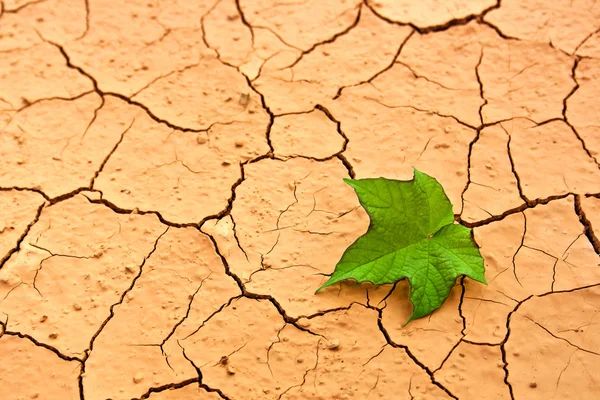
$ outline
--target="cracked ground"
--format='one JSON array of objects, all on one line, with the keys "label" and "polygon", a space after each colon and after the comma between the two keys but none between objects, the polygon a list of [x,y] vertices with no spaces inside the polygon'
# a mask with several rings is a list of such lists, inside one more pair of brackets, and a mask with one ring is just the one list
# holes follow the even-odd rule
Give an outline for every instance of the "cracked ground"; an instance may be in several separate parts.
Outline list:
[{"label": "cracked ground", "polygon": [[[296,1],[242,0],[154,0],[115,2],[104,0],[4,0],[0,16],[0,387],[1,399],[86,400],[359,399],[600,399],[600,113],[600,3],[586,0],[447,0],[318,0]],[[345,249],[368,229],[368,217],[342,178],[383,177],[410,180],[413,166],[439,180],[453,203],[457,222],[470,227],[485,259],[487,286],[460,278],[443,306],[429,317],[404,324],[411,312],[407,282],[377,287],[349,282],[313,294],[327,279]]]}]

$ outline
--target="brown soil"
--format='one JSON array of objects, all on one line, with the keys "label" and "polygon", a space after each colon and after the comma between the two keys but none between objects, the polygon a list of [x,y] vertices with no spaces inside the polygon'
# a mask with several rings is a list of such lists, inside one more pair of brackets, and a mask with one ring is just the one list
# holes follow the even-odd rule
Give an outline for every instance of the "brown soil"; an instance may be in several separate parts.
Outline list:
[{"label": "brown soil", "polygon": [[[86,400],[347,399],[600,399],[600,234],[600,85],[600,4],[590,0],[415,1],[367,0],[280,1],[222,0],[208,1],[4,0],[0,19],[0,292],[0,391],[2,399]],[[444,306],[429,317],[404,324],[411,312],[407,282],[379,287],[348,282],[314,295],[349,244],[366,231],[369,219],[343,177],[411,178],[413,166],[439,179],[448,193],[459,221],[472,228],[486,263],[487,286],[460,278]]]}]

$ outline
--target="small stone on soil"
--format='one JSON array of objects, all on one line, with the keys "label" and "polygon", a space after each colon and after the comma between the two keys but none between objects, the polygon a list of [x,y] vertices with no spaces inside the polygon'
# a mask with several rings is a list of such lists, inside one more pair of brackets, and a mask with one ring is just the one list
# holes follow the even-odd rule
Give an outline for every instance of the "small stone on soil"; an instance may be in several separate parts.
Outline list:
[{"label": "small stone on soil", "polygon": [[138,373],[134,376],[133,381],[133,382],[137,384],[138,383],[142,382],[144,378],[144,375],[142,373]]}]

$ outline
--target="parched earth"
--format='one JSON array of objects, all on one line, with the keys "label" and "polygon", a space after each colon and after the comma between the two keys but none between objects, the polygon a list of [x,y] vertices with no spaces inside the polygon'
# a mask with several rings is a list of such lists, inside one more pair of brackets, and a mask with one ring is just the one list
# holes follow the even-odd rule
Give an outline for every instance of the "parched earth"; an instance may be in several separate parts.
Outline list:
[{"label": "parched earth", "polygon": [[[600,399],[600,234],[600,191],[600,3],[589,0],[443,0],[278,0],[153,0],[117,2],[105,0],[4,0],[0,20],[0,395],[4,399],[96,400],[341,399]],[[439,179],[453,203],[457,221],[471,228],[485,260],[488,286],[460,278],[444,306],[429,317],[404,324],[411,310],[406,282],[382,287],[345,283],[315,295],[348,245],[366,231],[369,219],[342,177],[412,178],[412,166]]]}]

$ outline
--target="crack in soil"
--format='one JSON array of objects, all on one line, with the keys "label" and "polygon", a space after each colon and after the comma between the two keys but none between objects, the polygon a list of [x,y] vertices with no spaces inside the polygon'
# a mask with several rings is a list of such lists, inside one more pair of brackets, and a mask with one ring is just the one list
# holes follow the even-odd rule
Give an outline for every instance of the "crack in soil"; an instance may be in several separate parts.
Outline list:
[{"label": "crack in soil", "polygon": [[374,80],[379,76],[392,68],[396,63],[400,56],[403,49],[406,44],[416,31],[412,29],[411,31],[402,42],[399,46],[397,51],[394,56],[391,62],[383,69],[379,71],[375,74],[365,81],[358,82],[358,83],[347,86],[343,86],[339,88],[336,94],[332,99],[335,100],[341,96],[344,89],[351,87],[359,86],[363,84],[370,83]]},{"label": "crack in soil", "polygon": [[63,360],[68,361],[76,361],[83,365],[83,359],[78,357],[64,355],[56,348],[52,346],[45,343],[39,341],[30,335],[19,332],[7,330],[8,321],[7,323],[0,321],[0,326],[2,329],[0,336],[4,335],[18,337],[22,339],[25,339],[31,342],[35,345],[43,348],[52,352],[58,357]]},{"label": "crack in soil", "polygon": [[0,260],[0,271],[6,263],[11,257],[14,254],[21,250],[21,245],[27,235],[33,226],[38,222],[44,208],[47,204],[43,204],[38,207],[36,214],[34,218],[27,226],[19,237],[15,246],[15,247],[11,248],[7,254]]},{"label": "crack in soil", "polygon": [[147,261],[157,249],[158,243],[163,236],[167,233],[170,227],[167,227],[157,238],[152,249],[144,258],[140,265],[138,273],[133,278],[129,287],[123,291],[118,302],[113,304],[109,309],[109,315],[103,322],[100,327],[92,337],[88,348],[85,352],[85,354],[82,360],[82,364],[80,373],[78,380],[80,395],[80,400],[85,400],[84,393],[84,386],[83,381],[85,374],[85,370],[86,362],[92,353],[93,351],[94,343],[97,338],[102,332],[105,327],[115,315],[115,308],[123,303],[127,295],[134,287],[136,282],[141,276],[143,272],[143,267]]},{"label": "crack in soil", "polygon": [[507,210],[501,214],[492,216],[492,217],[477,221],[473,222],[468,222],[457,216],[456,220],[461,224],[469,228],[479,227],[490,224],[490,223],[502,220],[508,216],[521,212],[527,209],[533,208],[539,205],[544,205],[554,201],[563,199],[569,196],[574,196],[574,193],[569,192],[564,194],[550,196],[546,198],[540,198],[528,201],[514,208]]},{"label": "crack in soil", "polygon": [[[210,239],[227,275],[235,281],[241,294],[231,298],[205,319],[190,336],[197,332],[216,315],[231,305],[233,301],[242,297],[270,302],[283,319],[284,324],[278,332],[277,337],[288,324],[308,334],[319,337],[316,349],[316,361],[313,367],[305,371],[302,383],[290,387],[280,394],[280,398],[294,388],[303,386],[309,373],[316,371],[319,363],[319,345],[323,337],[298,323],[301,318],[310,319],[349,309],[356,304],[378,312],[378,327],[387,344],[366,363],[379,356],[387,345],[403,349],[412,361],[429,375],[432,383],[454,399],[459,398],[434,377],[435,372],[441,369],[461,342],[475,345],[501,347],[505,386],[509,388],[511,399],[514,399],[513,388],[509,380],[509,366],[505,346],[511,335],[511,318],[523,304],[533,298],[559,293],[566,293],[599,286],[595,284],[562,291],[553,291],[558,258],[541,250],[524,245],[524,241],[527,230],[527,221],[524,210],[574,196],[574,209],[583,227],[583,233],[574,240],[569,247],[584,234],[600,256],[600,243],[581,205],[581,196],[600,198],[600,194],[585,194],[569,193],[534,199],[526,198],[511,152],[511,136],[500,121],[489,124],[483,123],[483,108],[488,102],[484,95],[484,90],[479,71],[484,55],[483,46],[475,71],[482,103],[478,111],[481,123],[477,128],[461,121],[452,115],[444,115],[410,106],[405,106],[415,110],[453,119],[476,132],[474,139],[470,142],[467,163],[467,183],[461,194],[462,205],[464,210],[464,195],[471,183],[471,158],[473,146],[479,140],[481,131],[486,127],[499,124],[507,135],[507,153],[520,196],[523,201],[521,205],[480,221],[468,222],[461,219],[460,214],[455,217],[458,222],[470,228],[478,227],[499,221],[513,214],[522,213],[524,217],[524,227],[521,242],[512,259],[513,273],[518,283],[515,258],[523,247],[542,252],[554,259],[552,291],[538,295],[531,295],[517,303],[506,319],[507,334],[499,344],[475,342],[465,339],[466,321],[462,308],[465,298],[472,299],[465,294],[464,276],[460,279],[461,293],[458,310],[462,322],[461,339],[453,346],[437,369],[432,370],[416,358],[407,346],[395,343],[383,325],[382,312],[386,305],[385,300],[393,293],[396,283],[379,304],[384,304],[381,308],[371,305],[367,292],[367,305],[352,301],[348,306],[333,308],[308,315],[290,317],[274,296],[253,293],[247,290],[241,278],[231,271],[228,261],[220,249],[215,238],[202,230],[203,224],[210,220],[220,220],[227,216],[232,218],[233,234],[238,247],[248,261],[248,255],[239,241],[236,223],[231,213],[236,196],[236,190],[246,179],[245,166],[266,159],[272,159],[284,162],[293,158],[301,158],[322,162],[336,158],[343,164],[352,179],[356,176],[354,169],[344,154],[349,144],[349,139],[342,130],[340,121],[323,105],[317,103],[313,109],[302,113],[318,110],[323,112],[329,120],[335,123],[337,132],[343,139],[342,149],[329,157],[321,158],[305,156],[292,156],[284,160],[274,156],[275,151],[270,137],[273,124],[276,116],[267,105],[265,96],[255,88],[251,79],[241,72],[239,68],[222,60],[218,51],[211,47],[206,38],[204,19],[218,4],[218,0],[201,19],[202,38],[207,47],[215,51],[218,59],[223,65],[236,69],[246,79],[248,87],[260,97],[262,107],[270,117],[265,132],[265,140],[269,148],[267,153],[240,163],[240,176],[231,187],[231,194],[224,209],[217,214],[204,217],[200,222],[184,223],[175,223],[168,221],[157,211],[122,208],[102,198],[102,192],[94,189],[95,181],[119,146],[136,119],[121,133],[120,137],[92,177],[88,186],[51,198],[40,189],[17,187],[1,187],[0,191],[28,191],[42,195],[46,202],[38,207],[36,215],[20,236],[16,244],[0,261],[0,270],[13,254],[21,251],[21,245],[33,225],[38,222],[43,209],[87,191],[99,193],[100,199],[87,198],[90,203],[101,204],[120,214],[154,214],[167,228],[158,236],[151,251],[144,257],[138,273],[132,280],[131,284],[122,294],[119,301],[109,307],[110,314],[90,340],[89,347],[82,358],[66,356],[54,347],[38,341],[29,335],[7,330],[8,322],[0,322],[3,334],[25,339],[52,352],[62,360],[80,362],[81,370],[78,379],[80,398],[84,399],[83,379],[85,372],[85,364],[93,350],[94,342],[115,314],[115,308],[121,304],[132,289],[143,272],[143,266],[156,250],[159,241],[171,227],[195,227]],[[471,14],[463,18],[453,19],[443,24],[420,28],[414,24],[394,21],[378,13],[367,0],[358,5],[357,16],[351,24],[328,39],[315,43],[308,50],[301,50],[300,56],[286,68],[292,68],[300,62],[304,56],[352,31],[360,21],[363,6],[388,23],[398,25],[409,26],[413,29],[400,44],[390,64],[365,81],[339,88],[332,100],[339,98],[345,88],[370,83],[398,63],[407,67],[416,78],[422,78],[434,83],[439,84],[425,77],[419,76],[408,66],[398,60],[405,45],[416,32],[422,35],[443,31],[475,21],[492,29],[504,40],[520,40],[506,35],[496,26],[485,20],[486,14],[502,5],[500,1],[478,14]],[[130,96],[100,90],[97,80],[82,68],[73,64],[64,47],[45,38],[38,32],[41,39],[56,48],[64,58],[68,68],[75,70],[92,81],[93,89],[71,98],[51,97],[29,102],[12,116],[7,124],[19,113],[36,104],[46,101],[57,100],[72,101],[92,93],[99,94],[101,102],[84,132],[83,137],[96,120],[99,111],[104,105],[106,96],[113,96],[141,109],[155,122],[183,132],[206,132],[215,124],[228,124],[228,122],[215,122],[206,129],[194,129],[178,126],[157,116],[144,104],[131,98],[158,80],[196,65],[190,65],[180,70],[172,71],[155,79]],[[187,355],[178,340],[184,357],[196,370],[198,377],[150,388],[139,399],[148,399],[150,394],[197,384],[206,391],[217,393],[222,399],[229,399],[220,389],[212,388],[203,383],[202,372]],[[575,55],[571,74],[575,85],[563,100],[562,118],[555,118],[535,124],[539,126],[558,120],[566,123],[580,142],[586,154],[600,166],[575,128],[567,119],[567,102],[580,87],[576,79],[576,70],[581,57]],[[267,29],[292,49],[297,47],[288,44],[271,28],[251,25],[244,14],[239,0],[234,1],[242,23],[250,32],[253,50],[255,43],[255,29]],[[165,356],[164,345],[188,317],[195,297],[211,274],[209,274],[190,297],[185,315],[178,321],[159,346]],[[529,320],[557,339],[565,341],[576,349],[596,355],[600,355],[593,351],[576,346],[566,339],[556,335],[530,317]],[[90,3],[85,0],[85,30],[76,40],[86,37],[90,28]],[[5,13],[15,13],[33,4],[41,3],[46,0],[36,0],[7,11],[3,3],[0,10],[0,17]],[[272,374],[269,358],[270,351],[277,342],[272,342],[267,351],[267,364]],[[576,48],[573,54],[589,39],[597,32],[588,35]],[[411,377],[408,394],[413,398]],[[385,107],[396,108],[372,99]],[[328,233],[306,231],[315,234],[328,234]],[[493,300],[478,299],[484,301],[497,302]],[[375,387],[380,381],[378,375]],[[52,256],[56,255],[47,250]]]},{"label": "crack in soil", "polygon": [[185,349],[177,340],[177,343],[181,349],[184,357],[192,366],[196,371],[198,376],[198,380],[199,386],[208,392],[212,392],[217,394],[222,398],[228,400],[232,400],[224,394],[220,389],[210,387],[203,382],[203,376],[201,370],[188,356],[185,351]]},{"label": "crack in soil", "polygon": [[584,233],[587,238],[593,246],[595,252],[600,256],[600,240],[596,236],[592,227],[592,225],[582,208],[581,203],[581,196],[576,194],[574,197],[574,209],[580,221],[584,228]]},{"label": "crack in soil", "polygon": [[562,116],[564,121],[569,127],[574,134],[580,142],[583,149],[586,153],[597,165],[600,170],[600,165],[599,161],[595,158],[587,147],[585,142],[579,134],[573,125],[569,122],[566,114],[567,112],[567,103],[570,97],[572,97],[575,93],[580,87],[580,85],[576,78],[576,70],[578,66],[579,62],[581,58],[576,56],[574,60],[573,66],[571,70],[571,77],[575,84],[573,88],[567,95],[563,100]]},{"label": "crack in soil", "polygon": [[314,50],[320,46],[331,43],[350,32],[359,24],[362,12],[362,3],[358,7],[357,15],[355,19],[347,28],[342,31],[335,34],[331,37],[325,40],[318,42],[314,44],[307,50],[302,52],[298,58],[294,62],[288,66],[281,68],[282,69],[291,69],[301,61],[305,55],[311,54]]},{"label": "crack in soil", "polygon": [[454,399],[458,400],[458,397],[443,385],[435,379],[434,374],[435,371],[431,371],[431,369],[424,364],[415,357],[407,346],[395,343],[391,338],[389,334],[385,328],[382,321],[382,310],[378,309],[374,309],[378,312],[378,326],[386,341],[390,346],[403,349],[412,361],[429,375],[432,383],[433,384],[445,392],[449,396]]},{"label": "crack in soil", "polygon": [[425,27],[420,27],[410,22],[403,22],[395,21],[382,15],[374,9],[369,2],[369,0],[364,0],[364,4],[379,18],[391,24],[403,26],[409,26],[421,34],[424,34],[444,31],[456,26],[465,25],[474,20],[478,21],[482,21],[486,14],[495,9],[501,8],[501,0],[498,0],[497,3],[487,8],[478,14],[470,14],[462,18],[455,18],[443,24],[436,25]]}]

